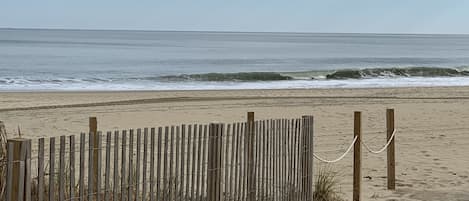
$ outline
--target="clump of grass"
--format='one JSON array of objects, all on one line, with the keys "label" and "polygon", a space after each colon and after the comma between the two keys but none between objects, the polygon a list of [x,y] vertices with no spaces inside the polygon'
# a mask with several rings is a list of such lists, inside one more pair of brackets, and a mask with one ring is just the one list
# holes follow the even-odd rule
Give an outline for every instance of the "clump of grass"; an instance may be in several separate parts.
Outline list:
[{"label": "clump of grass", "polygon": [[322,167],[320,168],[316,177],[314,193],[313,192],[313,197],[315,201],[342,201],[345,199],[341,198],[341,193],[339,187],[338,174],[331,169],[332,168],[325,166],[327,167]]}]

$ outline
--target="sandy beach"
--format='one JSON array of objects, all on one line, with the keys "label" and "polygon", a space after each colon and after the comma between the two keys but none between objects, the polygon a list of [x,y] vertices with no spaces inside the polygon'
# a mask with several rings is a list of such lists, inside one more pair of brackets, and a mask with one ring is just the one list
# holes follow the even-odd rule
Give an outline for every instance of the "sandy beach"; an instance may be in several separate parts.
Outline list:
[{"label": "sandy beach", "polygon": [[[315,133],[314,144],[316,153],[329,159],[337,158],[342,152],[333,150],[346,148],[353,138],[353,111],[362,111],[363,119],[363,140],[376,149],[385,144],[385,108],[395,108],[397,133],[396,137],[397,191],[386,191],[386,154],[372,155],[363,149],[362,175],[363,179],[362,188],[363,200],[469,200],[469,164],[467,147],[469,143],[469,87],[438,87],[433,88],[342,89],[252,90],[208,91],[180,91],[102,92],[0,92],[0,121],[4,121],[9,133],[14,134],[19,126],[24,137],[35,139],[43,137],[78,134],[87,131],[88,117],[96,116],[98,120],[98,129],[104,131],[194,123],[225,122],[245,121],[247,111],[254,111],[256,119],[287,118],[296,118],[302,115],[315,115]],[[342,161],[329,166],[339,172],[341,188],[345,198],[351,201],[352,187],[352,154],[348,154]],[[315,160],[316,167],[326,165]]]}]

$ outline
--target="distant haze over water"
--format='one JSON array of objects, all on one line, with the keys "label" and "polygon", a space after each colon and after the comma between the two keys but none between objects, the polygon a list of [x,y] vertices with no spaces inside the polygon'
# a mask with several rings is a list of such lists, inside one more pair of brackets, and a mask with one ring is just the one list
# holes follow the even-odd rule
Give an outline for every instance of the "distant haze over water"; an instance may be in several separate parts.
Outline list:
[{"label": "distant haze over water", "polygon": [[0,29],[0,91],[62,90],[179,90],[202,89],[309,88],[367,87],[443,86],[469,85],[469,48],[469,35],[407,35],[385,34],[330,34],[308,33],[267,33],[132,31],[53,30],[27,29]]}]

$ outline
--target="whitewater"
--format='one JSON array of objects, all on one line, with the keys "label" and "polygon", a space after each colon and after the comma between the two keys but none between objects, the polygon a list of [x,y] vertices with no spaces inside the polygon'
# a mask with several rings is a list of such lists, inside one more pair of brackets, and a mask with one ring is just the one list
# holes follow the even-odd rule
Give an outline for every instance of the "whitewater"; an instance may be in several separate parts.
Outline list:
[{"label": "whitewater", "polygon": [[469,35],[425,35],[379,34],[276,33],[204,32],[136,31],[76,30],[13,29],[0,29],[0,91],[64,91],[149,90],[194,90],[217,89],[273,89],[296,88],[357,88],[382,87],[447,86],[469,86]]}]

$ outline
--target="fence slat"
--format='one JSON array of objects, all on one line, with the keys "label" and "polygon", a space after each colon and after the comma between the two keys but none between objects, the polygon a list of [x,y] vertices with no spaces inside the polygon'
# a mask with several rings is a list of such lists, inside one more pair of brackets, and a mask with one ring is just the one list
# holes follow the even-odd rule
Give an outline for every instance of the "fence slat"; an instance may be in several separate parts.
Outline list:
[{"label": "fence slat", "polygon": [[59,182],[59,200],[62,201],[65,199],[65,136],[60,136],[59,158],[59,178],[58,176]]},{"label": "fence slat", "polygon": [[163,163],[163,189],[162,187],[163,195],[163,200],[168,200],[169,195],[167,194],[168,186],[168,167],[167,169],[168,163],[168,149],[169,127],[167,126],[165,127],[164,138],[164,144]]},{"label": "fence slat", "polygon": [[121,198],[121,201],[126,201],[126,185],[127,187],[126,180],[126,153],[127,145],[126,147],[127,136],[127,132],[128,131],[124,130],[122,132],[122,138],[121,163],[121,190],[120,194]]},{"label": "fence slat", "polygon": [[185,179],[186,183],[186,187],[185,192],[187,197],[191,196],[190,195],[190,175],[190,166],[192,165],[190,161],[191,159],[190,155],[191,145],[192,129],[192,125],[188,125],[187,134],[187,151],[186,158],[187,156],[186,162],[187,160],[185,175],[186,173],[187,178]]},{"label": "fence slat", "polygon": [[27,201],[31,201],[31,144],[32,144],[31,140],[27,140],[26,143],[25,168],[25,198],[23,198]]},{"label": "fence slat", "polygon": [[191,166],[191,182],[190,195],[190,199],[193,200],[194,198],[195,180],[195,172],[196,160],[195,162],[196,155],[196,151],[197,129],[197,125],[196,123],[193,127],[193,135],[192,152]]},{"label": "fence slat", "polygon": [[113,195],[112,199],[113,201],[117,201],[118,200],[119,178],[119,161],[118,157],[119,149],[119,131],[114,131],[114,145],[113,164],[114,171],[113,172]]},{"label": "fence slat", "polygon": [[76,136],[72,135],[70,136],[69,137],[69,160],[69,172],[70,170],[69,178],[70,176],[69,185],[69,196],[70,200],[75,200],[75,137]]},{"label": "fence slat", "polygon": [[205,187],[207,179],[206,178],[206,169],[207,147],[207,136],[208,126],[206,125],[204,125],[203,136],[203,141],[202,160],[202,177],[201,192],[202,190],[201,198],[198,200],[204,200],[203,198],[208,196],[207,192]]},{"label": "fence slat", "polygon": [[140,200],[141,200],[139,195],[140,193],[140,177],[141,155],[141,129],[137,129],[137,139],[136,143],[137,147],[136,154],[136,158],[135,183],[135,200],[139,201]]},{"label": "fence slat", "polygon": [[197,134],[198,143],[197,148],[198,146],[197,153],[197,161],[196,166],[197,168],[196,173],[197,171],[197,175],[196,179],[197,179],[195,188],[196,190],[196,196],[200,199],[202,193],[200,192],[201,180],[201,165],[204,165],[202,164],[201,163],[201,158],[202,144],[203,138],[202,140],[203,129],[203,125],[199,125],[198,128],[198,136]]},{"label": "fence slat", "polygon": [[236,128],[235,124],[232,124],[231,139],[231,146],[230,161],[230,165],[229,172],[230,170],[229,176],[229,180],[228,178],[229,184],[229,199],[231,200],[235,199],[234,194],[233,183],[235,183],[234,179],[233,181],[234,167],[235,163],[234,165],[235,156],[234,158],[235,153],[235,149],[236,141],[235,143],[236,132]]},{"label": "fence slat", "polygon": [[44,138],[40,138],[38,142],[38,198],[37,196],[38,201],[44,201]]},{"label": "fence slat", "polygon": [[182,199],[184,195],[185,184],[185,159],[186,161],[185,154],[186,156],[185,149],[185,141],[186,125],[182,124],[184,125],[181,125],[181,158],[180,177],[180,181],[181,179],[180,188],[179,197]]},{"label": "fence slat", "polygon": [[93,200],[93,196],[94,192],[93,193],[94,175],[94,163],[93,165],[94,159],[94,150],[95,138],[93,133],[90,133],[89,136],[89,143],[88,162],[88,200]]},{"label": "fence slat", "polygon": [[12,199],[13,179],[13,170],[14,158],[13,154],[14,150],[14,143],[12,142],[8,142],[7,140],[7,152],[8,154],[7,159],[8,163],[7,172],[7,176],[6,195],[6,200],[8,200]]},{"label": "fence slat", "polygon": [[111,149],[111,138],[112,134],[111,132],[107,132],[106,137],[106,142],[105,161],[105,171],[104,190],[104,199],[105,201],[109,201],[110,199],[110,173]]},{"label": "fence slat", "polygon": [[80,157],[79,182],[79,197],[80,201],[84,201],[85,199],[84,194],[85,188],[84,190],[85,170],[85,134],[83,133],[81,133],[80,138]]},{"label": "fence slat", "polygon": [[169,154],[168,152],[169,161],[168,167],[169,173],[169,177],[168,186],[169,194],[168,198],[169,200],[173,200],[173,195],[174,189],[173,182],[174,178],[173,176],[173,172],[174,148],[174,142],[173,144],[174,138],[174,126],[171,126],[170,130],[169,143]]},{"label": "fence slat", "polygon": [[155,128],[151,128],[151,141],[150,164],[150,201],[154,201],[155,200],[154,196],[155,198],[154,192],[155,192],[154,188],[155,184],[155,178],[154,174],[155,170],[155,132]]},{"label": "fence slat", "polygon": [[175,136],[172,138],[175,138],[175,160],[174,177],[175,183],[174,187],[175,191],[175,200],[181,199],[179,192],[180,193],[178,186],[179,182],[179,173],[180,151],[180,126],[176,126],[175,129]]},{"label": "fence slat", "polygon": [[134,165],[133,153],[134,149],[133,147],[134,145],[134,130],[132,129],[130,129],[129,138],[129,151],[128,155],[129,159],[128,168],[128,180],[127,185],[128,197],[128,201],[133,201],[134,185],[133,174],[134,176],[134,169],[133,171]]},{"label": "fence slat", "polygon": [[98,169],[93,172],[98,173],[95,181],[96,195],[96,200],[101,200],[101,196],[102,170],[102,134],[103,133],[99,132],[97,134],[97,142],[95,142],[95,150],[94,154],[97,154],[97,166],[94,166]]},{"label": "fence slat", "polygon": [[49,201],[55,201],[55,171],[55,137],[51,137],[49,141],[50,141],[50,145],[49,164]]},{"label": "fence slat", "polygon": [[161,184],[160,186],[161,180],[161,163],[162,155],[161,157],[162,151],[162,129],[164,128],[160,127],[158,129],[158,135],[157,139],[158,147],[157,154],[158,152],[157,159],[157,170],[156,189],[157,193],[156,200],[159,201],[161,196],[161,188],[160,190]]},{"label": "fence slat", "polygon": [[143,171],[142,180],[143,180],[142,187],[142,195],[141,200],[142,200],[146,201],[147,193],[147,170],[148,152],[148,128],[144,128],[144,135],[143,154],[143,166],[142,173]]}]

